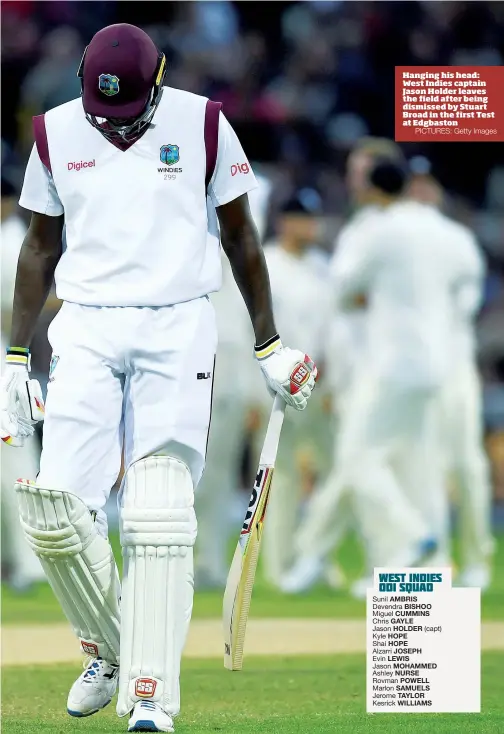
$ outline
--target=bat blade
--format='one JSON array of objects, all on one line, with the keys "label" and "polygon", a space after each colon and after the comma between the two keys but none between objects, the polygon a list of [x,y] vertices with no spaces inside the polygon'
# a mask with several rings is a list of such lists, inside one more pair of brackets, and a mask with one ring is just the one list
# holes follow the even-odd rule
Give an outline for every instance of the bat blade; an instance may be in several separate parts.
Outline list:
[{"label": "bat blade", "polygon": [[[233,558],[224,594],[223,617],[225,649],[224,656],[224,666],[230,670],[241,670],[243,662],[243,656],[246,628],[249,612],[254,581],[258,562],[263,527],[273,472],[272,467],[261,467],[258,474],[265,471],[266,479],[256,503],[254,515],[250,523],[250,527],[246,532],[242,531]],[[250,503],[254,502],[256,495],[255,490],[251,496]]]},{"label": "bat blade", "polygon": [[223,603],[224,667],[230,670],[242,670],[245,635],[264,524],[269,497],[279,439],[284,416],[285,402],[276,396],[267,430],[259,466],[249,504],[228,576]]}]

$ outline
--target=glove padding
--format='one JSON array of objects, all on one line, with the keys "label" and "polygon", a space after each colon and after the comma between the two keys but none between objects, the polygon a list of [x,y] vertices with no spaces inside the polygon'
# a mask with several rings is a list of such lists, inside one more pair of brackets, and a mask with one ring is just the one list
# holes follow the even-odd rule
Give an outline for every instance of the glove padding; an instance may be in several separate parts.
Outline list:
[{"label": "glove padding", "polygon": [[269,391],[273,395],[280,394],[287,404],[298,410],[304,410],[315,385],[318,375],[318,371],[316,366],[309,356],[300,351],[284,347],[279,340],[271,352],[265,356],[260,356],[261,350],[256,347],[256,354]]},{"label": "glove padding", "polygon": [[38,380],[30,379],[28,366],[19,364],[6,364],[0,383],[0,437],[6,444],[17,447],[22,447],[26,438],[34,434],[34,424],[44,419],[44,405],[41,388]]}]

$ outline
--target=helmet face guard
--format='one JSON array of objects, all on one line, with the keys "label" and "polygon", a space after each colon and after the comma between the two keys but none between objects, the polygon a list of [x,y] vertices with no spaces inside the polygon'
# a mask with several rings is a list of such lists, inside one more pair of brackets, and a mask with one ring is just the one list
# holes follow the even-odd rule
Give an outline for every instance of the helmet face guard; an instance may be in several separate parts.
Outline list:
[{"label": "helmet face guard", "polygon": [[[106,114],[97,114],[84,109],[87,121],[94,127],[109,141],[115,143],[132,143],[146,131],[150,124],[161,99],[163,91],[163,85],[166,73],[166,59],[164,54],[159,51],[151,89],[146,102],[140,114],[128,115],[121,114],[121,107],[116,107],[112,104],[107,104],[102,100],[99,111]],[[83,98],[83,106],[86,102],[86,87],[84,79],[84,67],[89,45],[84,52],[77,74],[81,81],[81,94]],[[116,88],[111,91],[110,96],[118,92],[120,81],[119,77],[112,77],[112,81],[115,82]],[[107,95],[100,85],[99,90]],[[98,85],[102,84],[99,76]],[[101,75],[105,77],[111,77],[111,75]]]}]

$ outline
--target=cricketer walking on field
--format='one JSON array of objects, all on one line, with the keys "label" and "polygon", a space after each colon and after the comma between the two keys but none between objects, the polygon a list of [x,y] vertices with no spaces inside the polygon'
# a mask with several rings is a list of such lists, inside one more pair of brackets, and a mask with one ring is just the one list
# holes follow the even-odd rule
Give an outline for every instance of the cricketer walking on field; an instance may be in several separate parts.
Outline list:
[{"label": "cricketer walking on field", "polygon": [[[128,731],[174,731],[173,720],[180,710],[179,666],[191,615],[193,598],[193,548],[198,530],[192,501],[205,464],[217,337],[214,312],[208,296],[221,285],[221,243],[248,309],[255,335],[255,353],[269,390],[298,410],[305,409],[318,373],[304,352],[284,347],[274,325],[268,275],[258,235],[250,216],[247,195],[257,184],[237,137],[216,102],[164,85],[166,59],[142,30],[123,23],[98,31],[85,51],[79,70],[83,96],[34,118],[35,143],[27,167],[20,203],[33,214],[20,254],[14,298],[12,330],[1,387],[1,438],[16,449],[34,432],[34,424],[45,416],[39,383],[30,379],[30,341],[54,277],[62,306],[47,334],[53,350],[53,368],[48,388],[40,472],[36,480],[17,482],[21,520],[29,543],[40,558],[50,584],[89,659],[69,692],[67,708],[72,716],[91,716],[109,703],[118,686],[117,714],[129,717]],[[120,469],[124,438],[125,472],[118,501],[124,563],[122,589],[107,535],[107,523],[103,508]],[[62,229],[66,226],[66,246],[62,251]]]}]

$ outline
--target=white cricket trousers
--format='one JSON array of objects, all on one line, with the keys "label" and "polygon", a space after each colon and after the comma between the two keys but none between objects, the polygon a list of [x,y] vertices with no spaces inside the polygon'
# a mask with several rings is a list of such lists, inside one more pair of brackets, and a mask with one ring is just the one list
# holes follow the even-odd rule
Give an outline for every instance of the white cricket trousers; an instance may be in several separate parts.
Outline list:
[{"label": "white cricket trousers", "polygon": [[491,529],[491,489],[490,468],[483,442],[483,416],[480,379],[474,362],[468,361],[459,365],[452,375],[441,393],[440,402],[441,421],[443,429],[445,470],[454,481],[460,516],[461,551],[463,568],[488,564],[494,546]]},{"label": "white cricket trousers", "polygon": [[[230,521],[230,513],[239,486],[240,462],[244,439],[244,430],[247,405],[247,393],[237,374],[247,358],[251,361],[253,357],[251,353],[245,354],[229,345],[219,345],[216,361],[212,414],[207,456],[207,464],[195,498],[195,504],[199,525],[195,564],[196,571],[205,582],[224,585],[229,567],[228,544],[230,536],[236,534],[236,526]],[[253,363],[253,368],[260,369]]]},{"label": "white cricket trousers", "polygon": [[356,514],[368,547],[369,561],[373,567],[384,565],[409,554],[409,549],[426,538],[435,538],[443,546],[448,520],[448,506],[447,493],[443,484],[442,467],[438,448],[439,438],[437,431],[436,390],[390,383],[371,377],[356,385],[358,389],[347,416],[347,424],[341,431],[340,464],[343,485],[351,486],[354,493]]},{"label": "white cricket trousers", "polygon": [[125,469],[138,460],[157,453],[173,456],[186,463],[196,487],[203,472],[210,419],[213,374],[217,337],[213,306],[207,297],[165,307],[91,307],[65,302],[49,327],[48,336],[53,352],[53,367],[48,386],[40,473],[37,481],[40,486],[72,492],[83,500],[90,510],[98,512],[99,527],[105,522],[102,509],[119,474],[124,439]]},{"label": "white cricket trousers", "polygon": [[368,376],[355,382],[342,416],[335,446],[335,465],[327,481],[314,498],[308,517],[300,530],[297,546],[298,554],[302,543],[310,554],[321,557],[325,555],[341,534],[348,519],[343,500],[348,492],[365,543],[370,567],[385,566],[408,554],[411,547],[428,537],[442,537],[447,520],[447,499],[444,491],[437,439],[434,397],[430,391],[382,384],[377,378]]}]

